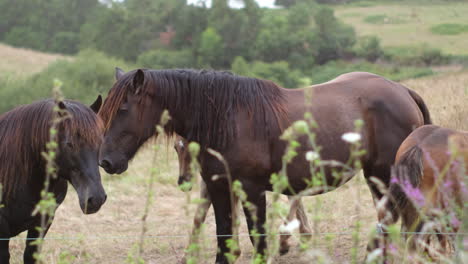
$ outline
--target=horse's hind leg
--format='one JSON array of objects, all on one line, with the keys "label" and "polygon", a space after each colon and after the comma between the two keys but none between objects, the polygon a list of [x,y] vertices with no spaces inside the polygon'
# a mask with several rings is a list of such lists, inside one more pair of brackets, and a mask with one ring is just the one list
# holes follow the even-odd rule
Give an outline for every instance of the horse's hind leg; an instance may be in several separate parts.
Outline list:
[{"label": "horse's hind leg", "polygon": [[10,257],[9,248],[9,244],[10,240],[0,240],[0,263],[4,263],[8,264],[9,262]]},{"label": "horse's hind leg", "polygon": [[[383,249],[385,257],[385,245],[387,244],[388,236],[386,226],[397,221],[399,216],[395,204],[388,196],[384,197],[386,190],[389,186],[390,178],[390,165],[371,166],[367,165],[364,168],[364,175],[373,197],[375,207],[376,205],[379,227],[377,237],[374,237],[369,243],[366,251],[371,252],[379,248]],[[371,180],[371,177],[374,177],[380,181],[380,184]],[[385,201],[381,199],[388,199]],[[383,203],[379,202],[383,201]]]}]

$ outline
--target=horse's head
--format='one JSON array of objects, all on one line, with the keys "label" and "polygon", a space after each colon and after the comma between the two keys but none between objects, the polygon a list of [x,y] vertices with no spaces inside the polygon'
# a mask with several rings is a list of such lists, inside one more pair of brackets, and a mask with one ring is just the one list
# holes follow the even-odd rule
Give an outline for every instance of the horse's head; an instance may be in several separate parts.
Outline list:
[{"label": "horse's head", "polygon": [[151,104],[154,95],[148,94],[145,88],[151,81],[145,79],[145,72],[140,69],[125,73],[117,67],[116,72],[116,82],[110,91],[99,114],[105,123],[106,131],[100,154],[100,166],[106,170],[106,172],[113,174],[115,173],[119,174],[125,171],[128,167],[129,160],[133,158],[140,146],[149,138],[155,134],[155,125],[159,120],[163,109],[159,109],[157,105],[151,105],[151,107],[144,107]]},{"label": "horse's head", "polygon": [[[190,165],[191,159],[190,155],[188,151],[188,141],[184,138],[180,136],[177,136],[175,141],[174,143],[174,147],[176,151],[178,156],[179,166],[179,173],[178,184],[181,185],[187,182],[191,182],[193,176],[190,169]],[[186,190],[190,190],[192,188],[190,188]]]},{"label": "horse's head", "polygon": [[101,182],[101,178],[99,170],[98,161],[99,148],[102,138],[103,126],[96,114],[100,107],[102,102],[100,95],[90,109],[76,102],[71,101],[59,102],[59,108],[68,112],[70,116],[66,120],[62,121],[58,141],[58,149],[57,164],[59,168],[58,176],[67,180],[70,182],[78,194],[80,206],[84,214],[91,214],[97,212],[106,200],[107,196]]}]

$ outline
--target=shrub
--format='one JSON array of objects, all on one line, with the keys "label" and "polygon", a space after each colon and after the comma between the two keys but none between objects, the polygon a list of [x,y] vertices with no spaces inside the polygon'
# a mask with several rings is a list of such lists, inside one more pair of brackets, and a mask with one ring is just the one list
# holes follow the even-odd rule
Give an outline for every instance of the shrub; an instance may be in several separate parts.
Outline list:
[{"label": "shrub", "polygon": [[137,65],[142,67],[158,69],[169,68],[185,68],[194,67],[195,63],[191,51],[187,49],[185,49],[178,51],[160,49],[156,50],[152,50],[144,53],[139,56],[137,60]]},{"label": "shrub", "polygon": [[424,65],[428,66],[432,65],[436,65],[446,63],[450,60],[449,56],[443,54],[442,51],[436,48],[432,48],[427,45],[422,45],[418,46],[409,46],[386,48],[384,57],[388,60],[397,64],[402,65],[414,65],[412,66]]},{"label": "shrub", "polygon": [[386,23],[387,20],[388,22],[388,17],[385,15],[370,15],[372,16],[368,16],[363,19],[364,22],[372,24],[382,24]]},{"label": "shrub", "polygon": [[463,33],[468,32],[468,25],[458,24],[439,24],[431,27],[430,29],[433,34],[446,35],[457,35]]},{"label": "shrub", "polygon": [[356,54],[360,57],[362,57],[371,62],[375,62],[378,59],[383,56],[384,52],[381,47],[380,44],[380,39],[376,36],[365,36],[367,37],[363,37],[358,40],[358,46],[356,50]]},{"label": "shrub", "polygon": [[68,54],[75,54],[77,51],[78,53],[79,34],[72,32],[59,32],[52,38],[50,50],[54,52]]},{"label": "shrub", "polygon": [[45,50],[46,48],[47,39],[45,35],[39,32],[37,32],[28,27],[17,26],[13,28],[7,33],[5,35],[4,39],[5,43],[9,44],[13,46],[21,47],[30,48],[38,50]]},{"label": "shrub", "polygon": [[317,29],[316,28],[315,40],[316,52],[315,60],[320,64],[326,63],[328,61],[344,57],[344,54],[354,46],[356,39],[356,35],[354,29],[350,26],[346,25],[341,22],[334,16],[333,9],[326,7],[322,7],[314,17]]},{"label": "shrub", "polygon": [[244,58],[237,56],[231,66],[233,72],[239,75],[258,78],[272,81],[276,83],[281,86],[291,88],[295,88],[303,85],[302,81],[304,78],[301,72],[297,70],[292,70],[287,62],[283,61],[278,61],[270,63],[259,61],[255,61],[250,64],[246,62]]}]

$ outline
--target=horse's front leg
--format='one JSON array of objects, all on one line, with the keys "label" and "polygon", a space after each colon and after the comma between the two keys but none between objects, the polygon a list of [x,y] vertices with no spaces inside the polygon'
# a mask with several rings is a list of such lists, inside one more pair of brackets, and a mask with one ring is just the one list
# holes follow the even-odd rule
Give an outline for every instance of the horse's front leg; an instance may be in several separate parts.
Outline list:
[{"label": "horse's front leg", "polygon": [[[249,186],[247,183],[244,187],[244,191],[246,192],[248,201],[255,206],[254,211],[255,212],[251,212],[250,208],[243,207],[245,214],[251,240],[253,244],[256,248],[256,253],[263,255],[266,248],[266,235],[257,236],[256,239],[253,235],[254,233],[259,234],[265,234],[266,210],[266,198],[265,191],[261,188],[254,186]],[[256,220],[255,222],[252,213],[256,213]]]},{"label": "horse's front leg", "polygon": [[218,182],[211,182],[207,183],[207,187],[213,206],[216,222],[216,227],[218,247],[218,251],[216,257],[216,264],[228,264],[229,262],[226,253],[229,253],[230,250],[226,242],[232,238],[232,219],[230,193],[229,188],[227,183],[223,184]]},{"label": "horse's front leg", "polygon": [[[38,250],[38,248],[35,242],[39,236],[40,234],[38,230],[38,226],[33,226],[33,227],[29,229],[27,235],[26,246],[23,257],[24,260],[24,264],[35,264],[36,262],[34,255]],[[47,224],[44,231],[44,238],[47,233],[51,225],[52,224]],[[50,222],[51,223],[52,222],[52,218]]]}]

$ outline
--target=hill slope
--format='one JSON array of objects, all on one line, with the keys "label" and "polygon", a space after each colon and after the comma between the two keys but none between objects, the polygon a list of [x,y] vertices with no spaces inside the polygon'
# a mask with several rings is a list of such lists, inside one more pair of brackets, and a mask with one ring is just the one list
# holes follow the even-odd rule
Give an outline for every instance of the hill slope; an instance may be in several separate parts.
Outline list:
[{"label": "hill slope", "polygon": [[398,46],[427,44],[431,47],[440,49],[447,54],[468,55],[468,31],[453,35],[444,35],[436,34],[431,31],[431,27],[442,24],[451,24],[468,25],[465,14],[468,13],[468,3],[454,2],[428,3],[424,4],[418,3],[406,3],[400,2],[390,4],[386,3],[377,4],[363,7],[349,6],[337,6],[335,10],[337,17],[341,19],[348,24],[353,25],[359,35],[376,35],[381,38],[383,46]]},{"label": "hill slope", "polygon": [[59,59],[66,59],[71,58],[62,55],[56,54],[51,54],[35,51],[28,49],[18,48],[6,45],[0,43],[0,76],[10,75],[19,76],[24,76],[32,74],[40,71],[46,67],[50,63]]}]

